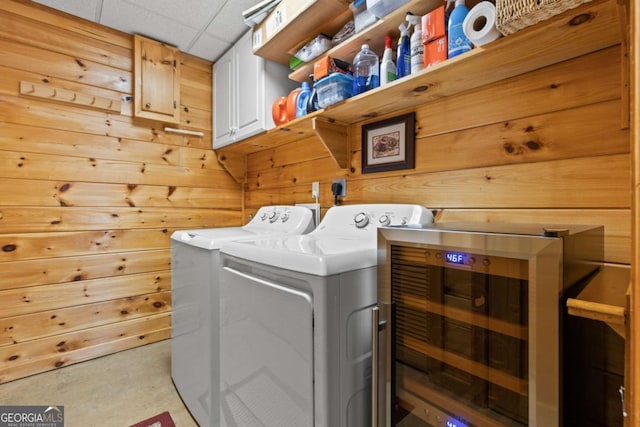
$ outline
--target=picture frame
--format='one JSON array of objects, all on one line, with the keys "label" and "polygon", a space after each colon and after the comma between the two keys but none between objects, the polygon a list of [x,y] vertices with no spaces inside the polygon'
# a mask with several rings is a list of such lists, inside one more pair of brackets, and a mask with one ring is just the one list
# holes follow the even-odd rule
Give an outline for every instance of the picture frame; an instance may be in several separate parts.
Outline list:
[{"label": "picture frame", "polygon": [[415,168],[415,112],[367,124],[362,126],[362,173],[370,173]]}]

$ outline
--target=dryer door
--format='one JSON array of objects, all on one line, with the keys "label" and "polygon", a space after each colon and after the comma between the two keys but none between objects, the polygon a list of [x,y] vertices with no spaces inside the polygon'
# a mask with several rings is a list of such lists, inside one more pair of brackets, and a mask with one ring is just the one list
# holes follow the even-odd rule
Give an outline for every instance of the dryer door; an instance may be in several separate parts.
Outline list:
[{"label": "dryer door", "polygon": [[313,303],[311,294],[225,266],[222,273],[221,294],[221,412],[222,426],[235,427],[263,426],[268,427],[313,427]]}]

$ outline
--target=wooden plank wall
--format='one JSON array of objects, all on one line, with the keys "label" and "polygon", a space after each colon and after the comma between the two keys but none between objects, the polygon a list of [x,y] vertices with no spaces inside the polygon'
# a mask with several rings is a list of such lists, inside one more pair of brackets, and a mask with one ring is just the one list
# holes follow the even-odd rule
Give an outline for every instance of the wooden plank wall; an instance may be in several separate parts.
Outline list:
[{"label": "wooden plank wall", "polygon": [[181,86],[182,128],[205,132],[205,138],[179,136],[164,133],[162,123],[132,118],[132,101],[124,101],[121,114],[19,95],[20,80],[116,100],[133,94],[133,37],[24,1],[2,0],[0,8],[0,383],[170,337],[171,289],[169,236],[175,229],[238,225],[241,221],[242,190],[218,164],[211,148],[211,62],[183,54]]},{"label": "wooden plank wall", "polygon": [[464,220],[604,224],[606,237],[606,262],[630,264],[630,134],[622,119],[621,48],[616,46],[519,76],[483,88],[433,102],[416,109],[416,169],[370,174],[361,174],[360,125],[385,118],[381,117],[353,125],[350,130],[351,157],[350,170],[338,169],[319,141],[313,138],[249,155],[247,159],[247,188],[245,192],[245,216],[263,205],[275,203],[311,203],[311,181],[320,181],[321,205],[323,212],[333,204],[330,187],[333,178],[346,178],[347,195],[343,203],[417,203],[438,210],[437,221]]}]

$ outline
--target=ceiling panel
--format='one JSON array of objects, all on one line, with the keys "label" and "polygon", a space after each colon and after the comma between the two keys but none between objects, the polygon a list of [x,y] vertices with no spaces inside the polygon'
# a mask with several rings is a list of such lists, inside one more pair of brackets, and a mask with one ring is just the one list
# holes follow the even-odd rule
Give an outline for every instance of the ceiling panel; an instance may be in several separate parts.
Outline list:
[{"label": "ceiling panel", "polygon": [[260,2],[260,0],[33,0],[36,2],[91,21],[131,34],[138,33],[176,46],[183,51],[208,60],[215,61],[237,40],[250,28],[243,23],[242,12]]}]

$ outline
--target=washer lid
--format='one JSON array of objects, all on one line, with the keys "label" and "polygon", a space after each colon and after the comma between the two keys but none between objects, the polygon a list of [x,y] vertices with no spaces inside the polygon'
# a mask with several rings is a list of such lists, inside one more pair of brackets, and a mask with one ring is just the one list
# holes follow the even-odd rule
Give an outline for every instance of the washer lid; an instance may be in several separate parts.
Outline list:
[{"label": "washer lid", "polygon": [[223,242],[232,240],[245,239],[254,239],[265,233],[260,233],[251,230],[247,230],[242,227],[225,227],[223,228],[197,229],[176,231],[172,234],[171,239],[188,245],[198,247],[209,250],[218,250]]},{"label": "washer lid", "polygon": [[262,236],[275,236],[291,234],[302,234],[307,233],[313,229],[313,216],[311,210],[305,207],[295,206],[267,206],[260,208],[250,222],[241,227],[229,227],[183,230],[175,231],[170,238],[177,242],[210,250],[218,250],[223,242],[232,240],[256,238]]},{"label": "washer lid", "polygon": [[329,236],[319,237],[309,234],[308,235],[290,236],[275,238],[261,238],[254,240],[236,241],[223,244],[221,252],[240,258],[278,268],[310,274],[324,277],[349,271],[372,267],[377,265],[377,239],[366,239],[349,237]]}]

